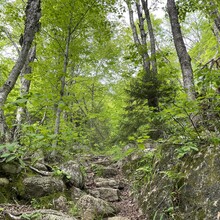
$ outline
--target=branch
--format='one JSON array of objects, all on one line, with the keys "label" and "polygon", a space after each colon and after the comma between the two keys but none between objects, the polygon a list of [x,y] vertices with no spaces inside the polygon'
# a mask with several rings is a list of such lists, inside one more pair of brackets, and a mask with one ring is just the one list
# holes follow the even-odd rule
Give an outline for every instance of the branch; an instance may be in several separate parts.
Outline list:
[{"label": "branch", "polygon": [[17,52],[18,56],[20,53],[20,51],[17,45],[14,40],[13,40],[11,35],[7,29],[5,28],[3,28],[3,31],[11,42],[15,48]]}]

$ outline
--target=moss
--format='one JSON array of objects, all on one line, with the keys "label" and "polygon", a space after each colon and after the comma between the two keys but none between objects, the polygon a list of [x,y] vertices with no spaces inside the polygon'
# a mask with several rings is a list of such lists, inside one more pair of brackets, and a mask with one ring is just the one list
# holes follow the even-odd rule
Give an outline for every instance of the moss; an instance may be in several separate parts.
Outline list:
[{"label": "moss", "polygon": [[54,199],[61,197],[59,196],[64,196],[64,194],[59,192],[60,193],[54,193],[47,196],[42,197],[38,198],[35,198],[30,201],[32,206],[34,207],[32,208],[43,209],[53,209],[54,207],[54,202],[53,204]]}]

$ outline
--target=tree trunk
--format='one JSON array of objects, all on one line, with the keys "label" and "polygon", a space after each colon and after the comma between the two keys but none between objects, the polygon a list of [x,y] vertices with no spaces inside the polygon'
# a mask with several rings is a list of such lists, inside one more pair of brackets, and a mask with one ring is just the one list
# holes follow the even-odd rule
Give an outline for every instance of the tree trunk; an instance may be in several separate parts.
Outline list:
[{"label": "tree trunk", "polygon": [[[140,2],[140,0],[136,0],[135,3],[137,11],[139,23],[139,27],[141,39],[141,42],[139,39],[136,26],[134,22],[133,15],[133,11],[131,6],[131,2],[128,0],[126,2],[129,12],[130,23],[133,34],[134,41],[137,47],[138,51],[142,58],[144,74],[142,78],[143,87],[146,92],[146,96],[148,101],[148,106],[156,108],[154,109],[158,109],[158,99],[156,90],[157,90],[155,83],[156,82],[156,78],[154,73],[156,73],[157,69],[155,59],[152,63],[148,53],[147,43],[145,30],[144,25],[144,20],[142,12],[142,8]],[[155,45],[151,47],[154,48],[154,50],[151,49],[151,55],[155,54],[155,49]],[[156,92],[152,92],[152,88],[154,91]],[[152,71],[151,68],[151,63],[152,65]],[[152,24],[151,27],[152,29]]]},{"label": "tree trunk", "polygon": [[141,53],[143,61],[143,65],[145,73],[146,74],[144,78],[146,77],[147,79],[150,75],[150,60],[148,52],[147,44],[146,39],[146,35],[144,27],[144,20],[141,7],[139,0],[137,0],[136,3],[136,7],[138,15],[139,25],[139,27],[141,35],[141,47],[139,49],[141,50],[140,54]]},{"label": "tree trunk", "polygon": [[[21,73],[20,78],[21,83],[20,94],[21,97],[24,98],[28,95],[30,88],[31,81],[25,78],[25,75],[30,74],[32,73],[32,69],[30,65],[31,61],[32,63],[36,57],[36,45],[34,45],[30,50],[26,61]],[[22,122],[26,120],[24,119],[27,119],[27,110],[26,106],[19,106],[17,110],[16,119],[16,125],[13,130],[13,139],[14,141],[18,141],[20,137],[21,127]],[[26,101],[24,104],[26,105]]]},{"label": "tree trunk", "polygon": [[[60,105],[63,101],[63,99],[65,92],[65,85],[67,69],[68,65],[69,55],[69,49],[71,38],[71,29],[69,28],[67,37],[66,42],[66,46],[64,56],[63,72],[63,76],[60,79],[61,85],[60,94],[60,98],[56,111],[56,116],[55,123],[54,134],[57,135],[60,133],[60,121],[62,110],[60,107]],[[53,144],[53,146],[55,149],[58,143],[57,139],[56,139]],[[56,151],[54,150],[51,155],[54,156],[56,155]]]},{"label": "tree trunk", "polygon": [[9,137],[6,123],[3,108],[8,96],[13,88],[24,65],[28,55],[28,53],[31,47],[31,45],[34,39],[35,34],[39,29],[39,20],[41,16],[41,13],[40,0],[28,0],[26,9],[25,14],[26,12],[26,18],[24,34],[24,39],[20,53],[18,59],[15,64],[6,81],[0,89],[0,141],[3,142],[7,141]]},{"label": "tree trunk", "polygon": [[195,100],[195,88],[194,83],[193,72],[191,64],[191,59],[186,49],[185,43],[184,43],[180,25],[178,17],[178,12],[174,0],[167,0],[167,10],[168,12],[171,25],[172,33],[174,41],[175,46],[179,60],[181,67],[183,80],[184,88],[188,96],[189,100]]},{"label": "tree trunk", "polygon": [[153,75],[156,75],[157,74],[157,70],[156,53],[156,44],[153,28],[150,16],[148,5],[148,0],[144,1],[146,0],[141,0],[142,2],[143,8],[144,10],[147,23],[150,40],[151,54],[152,71]]}]

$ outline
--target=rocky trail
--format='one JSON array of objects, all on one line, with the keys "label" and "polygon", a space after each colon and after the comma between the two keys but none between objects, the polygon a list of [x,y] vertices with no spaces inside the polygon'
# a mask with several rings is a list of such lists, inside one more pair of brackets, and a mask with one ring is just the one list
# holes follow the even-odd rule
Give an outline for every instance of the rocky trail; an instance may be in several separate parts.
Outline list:
[{"label": "rocky trail", "polygon": [[[63,220],[136,220],[143,220],[148,218],[142,216],[137,203],[132,196],[131,187],[129,182],[122,173],[120,163],[116,163],[104,156],[92,156],[90,155],[76,163],[75,161],[70,161],[60,166],[60,173],[65,176],[61,179],[54,176],[43,163],[36,164],[35,167],[31,167],[33,174],[29,177],[25,176],[22,180],[23,187],[21,192],[17,192],[21,201],[14,199],[14,204],[0,204],[0,219],[20,220],[24,219]],[[0,178],[0,186],[6,189],[12,186],[8,178]],[[47,198],[46,204],[37,206],[34,202],[44,200],[40,198]]]}]

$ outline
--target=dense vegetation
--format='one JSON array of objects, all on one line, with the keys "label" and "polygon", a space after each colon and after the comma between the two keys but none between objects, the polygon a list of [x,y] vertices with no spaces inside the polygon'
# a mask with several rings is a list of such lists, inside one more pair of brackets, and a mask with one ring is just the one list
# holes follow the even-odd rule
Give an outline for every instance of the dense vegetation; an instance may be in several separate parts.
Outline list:
[{"label": "dense vegetation", "polygon": [[[200,151],[203,146],[218,146],[220,142],[219,130],[220,90],[220,13],[220,6],[217,0],[210,1],[182,0],[168,0],[163,18],[158,18],[160,3],[144,1],[86,0],[65,1],[51,0],[41,1],[33,0],[24,1],[20,0],[0,0],[0,17],[1,21],[0,32],[0,149],[2,153],[0,157],[4,161],[19,160],[21,164],[26,155],[38,149],[42,150],[49,160],[59,155],[67,157],[78,152],[107,152],[119,158],[146,148],[146,143],[152,140],[165,145],[170,144],[174,145],[174,155],[179,159]],[[32,39],[28,35],[28,25],[32,20],[28,16],[28,8],[32,4],[38,4],[36,19]],[[147,154],[137,168],[147,181],[152,168],[146,165],[145,160],[156,156]],[[121,150],[127,144],[132,144],[136,147],[125,152]],[[125,14],[130,20],[130,25],[125,18]]]}]

